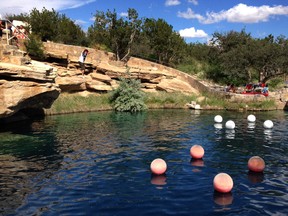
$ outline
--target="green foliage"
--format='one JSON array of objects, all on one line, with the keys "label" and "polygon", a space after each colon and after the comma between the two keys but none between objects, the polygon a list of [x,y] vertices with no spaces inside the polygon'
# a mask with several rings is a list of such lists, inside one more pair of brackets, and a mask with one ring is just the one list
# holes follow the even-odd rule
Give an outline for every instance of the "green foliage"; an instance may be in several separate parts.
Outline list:
[{"label": "green foliage", "polygon": [[49,40],[66,44],[87,46],[88,42],[86,36],[84,32],[79,25],[77,25],[70,19],[64,15],[60,14],[53,9],[48,11],[45,7],[40,11],[35,8],[28,14],[12,15],[8,16],[10,20],[14,20],[12,19],[28,22],[33,34],[38,36],[41,41],[47,41]]},{"label": "green foliage", "polygon": [[288,73],[287,67],[288,65],[288,40],[283,36],[275,39],[272,35],[270,35],[262,39],[254,39],[243,30],[240,32],[231,31],[223,34],[217,32],[213,34],[212,45],[209,54],[209,62],[212,66],[213,71],[208,71],[207,76],[215,81],[223,81],[240,85],[256,80],[266,82],[273,77]]},{"label": "green foliage", "polygon": [[148,39],[149,43],[148,43],[151,50],[150,53],[156,56],[158,60],[158,62],[163,64],[170,65],[179,63],[183,56],[186,44],[184,40],[177,32],[173,31],[173,27],[166,22],[165,20],[161,19],[156,20],[154,19],[146,19],[142,27],[143,35]]},{"label": "green foliage", "polygon": [[33,34],[32,33],[29,37],[30,40],[26,40],[25,43],[24,42],[28,54],[33,58],[33,57],[37,59],[43,60],[45,57],[45,55],[42,41],[40,39],[37,35]]},{"label": "green foliage", "polygon": [[136,112],[145,110],[147,108],[144,102],[144,94],[141,90],[141,85],[140,81],[129,77],[127,78],[122,78],[121,77],[119,86],[117,89],[113,90],[110,100],[113,105],[113,106],[116,111],[125,112]]},{"label": "green foliage", "polygon": [[36,33],[41,39],[43,41],[52,40],[56,37],[58,29],[57,27],[59,19],[59,15],[53,8],[51,11],[44,8],[40,11],[35,8],[30,12],[29,17],[29,22],[31,26],[32,30],[32,32]]},{"label": "green foliage", "polygon": [[220,68],[222,77],[224,80],[237,85],[245,83],[251,81],[251,76],[249,73],[249,69],[252,63],[251,54],[252,54],[250,49],[252,41],[250,34],[248,34],[243,30],[240,32],[231,31],[225,34],[215,33],[214,32],[212,42],[214,45],[213,50],[214,52],[212,58],[217,61]]},{"label": "green foliage", "polygon": [[58,19],[57,28],[58,30],[56,35],[55,36],[54,41],[60,42],[65,44],[76,45],[87,46],[88,44],[85,33],[83,31],[79,25],[77,25],[71,20],[64,15],[58,15]]},{"label": "green foliage", "polygon": [[272,89],[274,89],[279,86],[280,88],[283,84],[284,86],[284,83],[283,78],[276,77],[278,78],[274,78],[270,80],[269,81],[269,87],[270,91]]},{"label": "green foliage", "polygon": [[127,60],[131,53],[131,49],[135,39],[140,32],[140,28],[142,21],[138,18],[138,14],[136,10],[129,8],[128,11],[128,15],[125,19],[124,17],[118,18],[115,9],[113,12],[109,10],[105,13],[100,11],[96,11],[94,24],[88,28],[88,37],[92,45],[93,44],[103,44],[110,49],[116,54],[116,60]]}]

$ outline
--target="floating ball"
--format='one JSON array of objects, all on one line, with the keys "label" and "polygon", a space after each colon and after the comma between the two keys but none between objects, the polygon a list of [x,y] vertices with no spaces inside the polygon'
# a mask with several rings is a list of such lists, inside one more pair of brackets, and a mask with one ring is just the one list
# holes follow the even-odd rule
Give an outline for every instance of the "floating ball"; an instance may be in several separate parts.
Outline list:
[{"label": "floating ball", "polygon": [[274,125],[272,121],[270,120],[266,120],[263,124],[264,128],[269,129],[273,128]]},{"label": "floating ball", "polygon": [[224,173],[219,173],[214,177],[213,184],[215,190],[221,193],[227,193],[231,191],[233,187],[233,181],[231,177],[228,174]]},{"label": "floating ball", "polygon": [[190,149],[190,153],[191,157],[195,159],[199,159],[203,158],[204,154],[204,150],[202,146],[198,145],[193,145]]},{"label": "floating ball", "polygon": [[234,121],[230,120],[229,120],[225,123],[225,127],[228,129],[234,129],[235,128],[235,124]]},{"label": "floating ball", "polygon": [[153,174],[160,175],[165,173],[167,169],[167,165],[165,161],[163,159],[157,158],[158,159],[154,159],[151,163],[150,168]]},{"label": "floating ball", "polygon": [[222,123],[223,119],[221,115],[216,115],[214,118],[214,122],[217,123]]},{"label": "floating ball", "polygon": [[256,121],[256,117],[254,115],[250,114],[250,116],[249,114],[247,118],[248,122],[255,122]]},{"label": "floating ball", "polygon": [[261,157],[257,156],[255,156],[251,157],[248,161],[248,168],[250,171],[257,172],[263,172],[263,171],[265,167],[265,163],[263,159]]}]

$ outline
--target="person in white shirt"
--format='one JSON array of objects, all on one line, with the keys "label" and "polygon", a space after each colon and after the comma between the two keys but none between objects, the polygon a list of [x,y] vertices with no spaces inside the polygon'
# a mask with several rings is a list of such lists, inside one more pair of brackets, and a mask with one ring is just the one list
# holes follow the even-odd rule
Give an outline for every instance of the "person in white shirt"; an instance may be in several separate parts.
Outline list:
[{"label": "person in white shirt", "polygon": [[84,75],[85,69],[85,65],[84,63],[86,58],[88,54],[88,50],[86,49],[84,49],[81,53],[80,57],[79,58],[79,63],[82,75],[83,77]]}]

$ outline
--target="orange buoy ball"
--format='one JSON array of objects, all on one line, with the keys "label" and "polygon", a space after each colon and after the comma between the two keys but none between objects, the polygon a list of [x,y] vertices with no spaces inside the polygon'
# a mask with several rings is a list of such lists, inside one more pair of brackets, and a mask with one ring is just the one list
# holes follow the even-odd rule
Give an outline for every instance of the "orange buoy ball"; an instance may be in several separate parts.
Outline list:
[{"label": "orange buoy ball", "polygon": [[203,158],[205,152],[202,146],[200,145],[193,145],[190,149],[190,153],[191,157],[195,159],[199,159]]},{"label": "orange buoy ball", "polygon": [[223,173],[219,173],[214,177],[213,184],[215,190],[221,193],[227,193],[231,191],[233,187],[233,181],[229,174]]},{"label": "orange buoy ball", "polygon": [[167,165],[165,161],[163,159],[157,158],[158,159],[154,159],[151,163],[150,168],[153,174],[160,175],[165,173],[167,169]]},{"label": "orange buoy ball", "polygon": [[263,172],[263,171],[265,167],[265,162],[261,157],[257,156],[255,156],[251,157],[248,161],[248,168],[250,171],[257,172]]}]

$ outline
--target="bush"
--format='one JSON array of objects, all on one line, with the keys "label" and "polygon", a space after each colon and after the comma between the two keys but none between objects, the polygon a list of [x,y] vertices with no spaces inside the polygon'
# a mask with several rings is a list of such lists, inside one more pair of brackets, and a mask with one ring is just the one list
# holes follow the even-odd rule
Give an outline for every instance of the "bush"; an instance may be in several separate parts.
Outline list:
[{"label": "bush", "polygon": [[40,60],[43,60],[45,57],[44,49],[43,48],[43,44],[39,37],[33,34],[29,36],[29,38],[30,40],[25,41],[25,46],[27,51],[29,55],[30,56]]},{"label": "bush", "polygon": [[271,79],[269,82],[269,87],[270,89],[274,89],[281,85],[282,84],[283,86],[284,83],[283,78],[278,77]]},{"label": "bush", "polygon": [[113,107],[116,111],[125,112],[136,112],[144,110],[148,108],[144,102],[144,94],[141,90],[141,85],[140,81],[129,77],[130,78],[121,78],[120,80],[120,84],[118,88],[112,91],[112,94],[110,98],[110,102],[112,103]]}]

